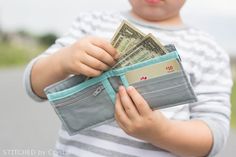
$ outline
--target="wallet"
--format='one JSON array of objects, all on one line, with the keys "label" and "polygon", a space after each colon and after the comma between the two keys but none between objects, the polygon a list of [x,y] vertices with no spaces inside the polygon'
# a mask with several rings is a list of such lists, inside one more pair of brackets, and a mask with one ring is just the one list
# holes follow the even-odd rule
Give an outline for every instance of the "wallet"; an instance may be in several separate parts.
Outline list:
[{"label": "wallet", "polygon": [[181,60],[177,51],[172,51],[172,52],[138,63],[128,66],[116,69],[112,69],[103,73],[102,75],[87,80],[85,75],[76,75],[64,80],[51,85],[44,90],[49,101],[62,122],[64,127],[70,135],[74,135],[83,130],[92,128],[110,122],[114,120],[115,98],[119,86],[122,85],[126,87],[131,86],[135,87],[137,90],[144,98],[153,110],[165,108],[183,104],[196,102],[197,100],[196,96],[189,81],[181,63]]}]

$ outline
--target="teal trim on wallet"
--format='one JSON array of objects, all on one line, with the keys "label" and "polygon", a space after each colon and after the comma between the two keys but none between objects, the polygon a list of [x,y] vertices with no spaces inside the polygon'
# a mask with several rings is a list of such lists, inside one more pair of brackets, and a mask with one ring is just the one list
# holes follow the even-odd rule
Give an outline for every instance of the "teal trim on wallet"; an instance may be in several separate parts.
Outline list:
[{"label": "teal trim on wallet", "polygon": [[125,75],[121,75],[120,78],[123,84],[126,88],[130,85],[129,84],[127,80]]},{"label": "teal trim on wallet", "polygon": [[60,91],[53,93],[47,94],[48,100],[50,101],[54,101],[65,98],[72,95],[85,89],[89,87],[90,86],[102,81],[102,80],[106,79],[105,75],[100,75],[102,76],[98,77],[88,80],[85,82],[79,84],[68,89],[61,91]]},{"label": "teal trim on wallet", "polygon": [[107,79],[106,79],[102,81],[102,83],[105,88],[113,103],[114,104],[115,104],[116,94],[116,93]]},{"label": "teal trim on wallet", "polygon": [[[108,71],[101,75],[101,76],[93,78],[77,85],[68,89],[62,90],[64,91],[60,91],[53,93],[47,94],[48,99],[49,101],[53,101],[65,98],[70,96],[86,88],[99,82],[106,82],[105,79],[106,81],[110,77],[116,76],[120,76],[125,86],[128,86],[128,83],[126,79],[124,78],[122,78],[125,73],[132,70],[140,68],[146,66],[162,62],[167,60],[174,59],[180,59],[178,54],[177,51],[173,51],[175,52],[168,53],[162,56],[158,56],[149,60],[144,61],[136,64],[121,68],[113,70]],[[105,88],[109,91],[107,91],[111,98],[115,97],[114,90],[111,90],[112,86]],[[105,83],[102,85],[106,84],[108,83]]]},{"label": "teal trim on wallet", "polygon": [[177,51],[173,51],[175,52],[168,53],[162,56],[158,56],[154,58],[138,63],[125,67],[113,70],[113,73],[116,75],[114,76],[119,76],[129,71],[140,68],[146,66],[158,63],[169,60],[174,59],[180,59],[178,54]]}]

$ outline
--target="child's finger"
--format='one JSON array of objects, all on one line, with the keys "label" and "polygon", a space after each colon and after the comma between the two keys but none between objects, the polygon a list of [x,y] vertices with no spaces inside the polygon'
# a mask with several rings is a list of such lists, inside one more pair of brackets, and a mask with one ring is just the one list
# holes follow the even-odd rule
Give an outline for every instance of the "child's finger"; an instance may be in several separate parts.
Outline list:
[{"label": "child's finger", "polygon": [[85,55],[81,60],[82,63],[85,64],[90,67],[94,69],[104,71],[109,68],[109,66],[97,59],[87,54],[85,54]]},{"label": "child's finger", "polygon": [[90,77],[93,77],[101,75],[102,71],[97,70],[90,67],[85,64],[81,63],[83,64],[80,64],[78,68],[77,67],[78,73],[76,74],[83,74]]},{"label": "child's finger", "polygon": [[118,59],[117,57],[119,54],[113,46],[106,40],[101,38],[102,39],[97,40],[96,38],[96,40],[92,40],[92,43],[99,47],[103,49],[110,54],[113,58]]},{"label": "child's finger", "polygon": [[146,115],[150,113],[152,111],[145,99],[141,96],[135,88],[131,86],[130,85],[127,89],[127,91],[129,95],[134,103],[138,111],[141,115]]},{"label": "child's finger", "polygon": [[115,117],[118,122],[123,126],[125,126],[123,127],[127,126],[127,124],[131,123],[130,120],[126,114],[124,109],[121,103],[120,97],[118,93],[116,96],[115,111]]},{"label": "child's finger", "polygon": [[127,93],[125,88],[122,86],[119,87],[119,92],[121,103],[128,117],[132,120],[137,119],[135,118],[139,117],[139,114],[133,103],[131,99]]},{"label": "child's finger", "polygon": [[107,52],[101,48],[98,47],[91,44],[91,45],[86,48],[86,51],[89,55],[94,57],[108,65],[113,66],[116,62],[112,56]]}]

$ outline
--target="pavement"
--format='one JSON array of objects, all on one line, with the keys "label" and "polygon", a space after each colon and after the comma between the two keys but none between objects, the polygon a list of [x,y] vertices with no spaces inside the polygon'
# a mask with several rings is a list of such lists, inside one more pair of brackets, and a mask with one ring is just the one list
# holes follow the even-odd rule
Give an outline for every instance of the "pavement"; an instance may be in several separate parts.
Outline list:
[{"label": "pavement", "polygon": [[[22,75],[23,77],[23,68],[19,68],[17,69],[0,69],[0,156],[3,157],[7,156],[8,157],[12,156],[17,157],[33,156],[48,157],[52,156],[52,152],[57,138],[57,133],[60,126],[60,122],[58,118],[51,107],[48,102],[41,103],[37,103],[30,99],[25,93],[23,86]],[[231,130],[228,142],[226,146],[223,150],[217,157],[234,157],[236,152],[236,130],[231,129]]]}]

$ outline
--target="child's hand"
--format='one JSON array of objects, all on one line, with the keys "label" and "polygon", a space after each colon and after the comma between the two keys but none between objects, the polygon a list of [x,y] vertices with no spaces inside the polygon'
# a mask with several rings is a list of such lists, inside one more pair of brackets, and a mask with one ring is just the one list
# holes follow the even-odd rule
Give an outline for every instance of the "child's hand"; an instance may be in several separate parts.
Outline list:
[{"label": "child's hand", "polygon": [[60,63],[64,72],[68,74],[82,74],[91,77],[97,76],[101,74],[104,71],[115,64],[117,57],[118,59],[118,54],[116,50],[112,46],[109,42],[101,38],[95,37],[86,37],[79,40],[79,41],[75,43],[71,46],[64,49],[60,55]]},{"label": "child's hand", "polygon": [[152,111],[152,110],[142,96],[138,93],[136,89],[132,87],[128,87],[127,90],[123,87],[119,87],[119,94],[117,94],[116,102],[115,107],[115,116],[116,120],[119,125],[128,135],[147,141],[151,142],[154,136],[161,136],[167,131],[169,124],[169,120],[163,116],[161,112],[157,111]]}]

